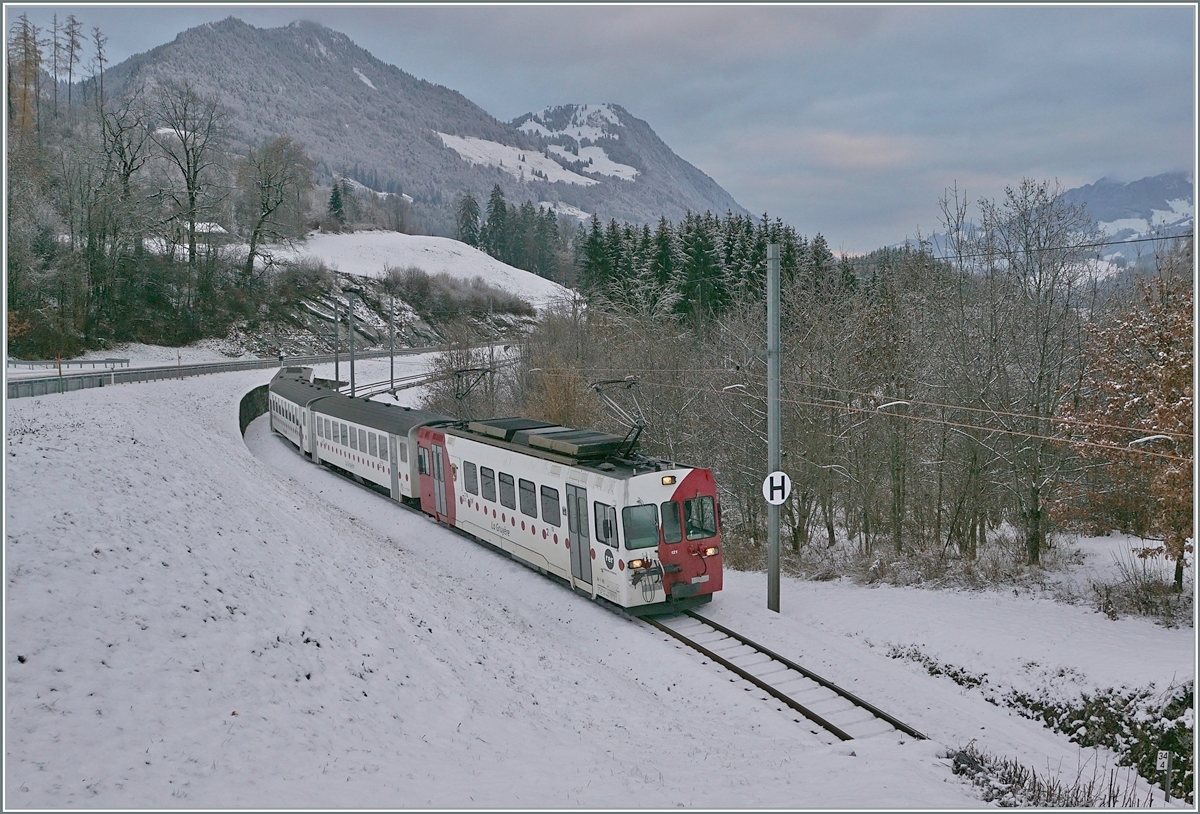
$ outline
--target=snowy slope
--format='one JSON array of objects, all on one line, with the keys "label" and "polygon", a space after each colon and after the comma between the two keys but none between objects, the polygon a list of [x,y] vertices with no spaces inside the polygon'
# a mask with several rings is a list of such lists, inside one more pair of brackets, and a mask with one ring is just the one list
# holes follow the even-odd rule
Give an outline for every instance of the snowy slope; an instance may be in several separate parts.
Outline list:
[{"label": "snowy slope", "polygon": [[276,259],[285,259],[309,256],[320,259],[328,266],[339,271],[369,277],[380,277],[386,267],[400,267],[417,266],[430,275],[444,273],[466,281],[480,276],[485,282],[526,299],[539,309],[570,298],[572,293],[569,289],[532,273],[504,264],[474,247],[449,238],[408,235],[396,232],[368,231],[346,234],[310,234],[306,242],[291,250],[277,252]]},{"label": "snowy slope", "polygon": [[[915,642],[968,665],[1017,675],[1025,662],[1069,666],[1089,682],[1170,680],[1193,658],[1191,631],[1166,631],[1136,620],[1117,624],[1084,610],[1011,597],[784,581],[782,616],[764,611],[762,575],[728,574],[726,589],[706,611],[810,665],[925,731],[934,742],[884,737],[833,745],[642,625],[618,618],[535,573],[300,459],[260,418],[242,441],[237,426],[237,400],[273,372],[257,371],[23,399],[8,404],[6,584],[6,807],[260,807],[763,808],[959,808],[982,805],[937,755],[975,738],[982,747],[1073,778],[1081,760],[1108,760],[879,651],[883,642]],[[361,363],[360,380],[387,378],[385,361]],[[397,376],[419,371],[425,359],[397,359]]]},{"label": "snowy slope", "polygon": [[463,159],[473,164],[497,168],[520,180],[533,180],[539,177],[551,183],[562,182],[587,186],[599,183],[594,180],[567,170],[558,163],[535,151],[528,151],[484,139],[469,137],[460,137],[438,132],[439,136],[446,147],[455,151]]}]

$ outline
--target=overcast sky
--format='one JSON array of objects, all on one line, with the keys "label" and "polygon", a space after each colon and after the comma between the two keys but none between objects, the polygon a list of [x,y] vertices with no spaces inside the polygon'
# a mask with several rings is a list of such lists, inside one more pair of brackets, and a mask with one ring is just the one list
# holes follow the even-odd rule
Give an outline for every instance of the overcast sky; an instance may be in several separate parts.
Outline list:
[{"label": "overcast sky", "polygon": [[706,172],[752,212],[778,215],[808,236],[821,231],[836,250],[864,251],[938,228],[937,198],[955,181],[972,199],[997,197],[1023,176],[1058,179],[1065,189],[1109,176],[1128,181],[1173,170],[1195,171],[1196,13],[1192,5],[1128,6],[545,6],[344,6],[279,4],[268,6],[5,6],[9,23],[24,10],[40,25],[73,12],[86,28],[101,27],[112,64],[172,39],[180,30],[233,15],[262,28],[306,18],[342,32],[379,58],[423,79],[456,89],[503,121],[552,104],[614,102],[646,121],[676,153]]}]

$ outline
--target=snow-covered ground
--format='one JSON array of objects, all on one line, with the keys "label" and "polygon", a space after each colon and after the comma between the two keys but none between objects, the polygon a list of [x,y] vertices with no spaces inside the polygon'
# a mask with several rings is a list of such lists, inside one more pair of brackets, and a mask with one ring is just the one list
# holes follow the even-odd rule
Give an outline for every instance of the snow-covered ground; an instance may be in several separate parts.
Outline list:
[{"label": "snow-covered ground", "polygon": [[[1167,630],[1137,618],[1114,622],[1085,608],[1007,592],[953,592],[783,580],[782,614],[766,612],[764,576],[734,572],[706,613],[797,659],[927,733],[929,743],[893,735],[833,744],[644,625],[621,619],[533,572],[302,459],[258,419],[242,440],[237,421],[239,398],[274,373],[266,370],[89,390],[8,402],[5,565],[5,808],[195,808],[475,808],[960,808],[984,805],[939,755],[969,743],[1073,780],[1079,768],[1114,762],[907,661],[887,657],[887,645],[916,645],[934,657],[1016,686],[1033,685],[1062,669],[1069,692],[1081,687],[1158,684],[1193,676],[1193,631]],[[386,379],[388,361],[362,361],[360,380]],[[397,376],[422,371],[426,358],[397,359]]]},{"label": "snow-covered ground", "polygon": [[293,250],[277,252],[276,259],[292,259],[308,256],[321,260],[329,267],[341,272],[370,277],[381,277],[386,267],[418,267],[430,275],[445,273],[452,277],[465,280],[481,277],[485,282],[526,299],[539,309],[571,297],[569,289],[535,274],[504,264],[476,248],[448,238],[410,235],[394,232],[367,231],[344,234],[312,234]]}]

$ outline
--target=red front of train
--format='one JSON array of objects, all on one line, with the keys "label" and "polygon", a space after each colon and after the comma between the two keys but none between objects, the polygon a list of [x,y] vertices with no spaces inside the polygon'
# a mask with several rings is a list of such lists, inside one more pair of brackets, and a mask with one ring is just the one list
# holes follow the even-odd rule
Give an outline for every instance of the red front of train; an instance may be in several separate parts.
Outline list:
[{"label": "red front of train", "polygon": [[[628,508],[625,520],[626,544],[629,548],[631,579],[636,594],[640,587],[641,599],[648,604],[664,603],[668,607],[681,603],[690,606],[710,599],[714,593],[722,589],[722,562],[719,501],[712,473],[705,469],[689,469],[666,474],[642,475],[639,479],[654,477],[659,481],[657,492],[667,499]],[[648,519],[657,514],[654,532],[656,545],[650,546],[649,525],[640,534],[630,521],[640,515]],[[652,490],[640,483],[635,491],[645,494]]]}]

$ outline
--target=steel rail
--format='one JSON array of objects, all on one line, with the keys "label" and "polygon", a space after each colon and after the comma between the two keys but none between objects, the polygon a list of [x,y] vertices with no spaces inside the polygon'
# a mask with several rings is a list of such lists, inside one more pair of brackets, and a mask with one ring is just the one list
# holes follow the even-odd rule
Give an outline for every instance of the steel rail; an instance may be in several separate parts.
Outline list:
[{"label": "steel rail", "polygon": [[721,666],[737,675],[770,695],[845,742],[853,739],[851,735],[772,686],[735,664],[682,634],[668,627],[652,617],[644,617],[645,621],[657,629],[675,638]]},{"label": "steel rail", "polygon": [[800,673],[811,680],[832,691],[859,707],[864,709],[901,731],[917,739],[926,740],[927,736],[877,707],[787,658],[759,644],[720,624],[689,610],[684,613],[741,643],[750,647]]}]

